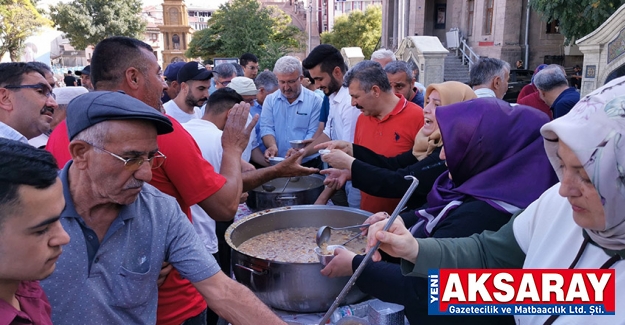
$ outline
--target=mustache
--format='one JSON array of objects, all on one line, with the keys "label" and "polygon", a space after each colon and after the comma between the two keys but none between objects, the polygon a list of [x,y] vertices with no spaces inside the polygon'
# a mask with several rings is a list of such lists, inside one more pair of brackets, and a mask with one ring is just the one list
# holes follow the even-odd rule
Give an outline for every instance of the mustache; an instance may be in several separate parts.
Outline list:
[{"label": "mustache", "polygon": [[139,188],[143,186],[144,182],[135,179],[129,183],[123,188],[124,190],[133,189]]},{"label": "mustache", "polygon": [[49,113],[54,114],[54,108],[49,106],[45,106],[40,110],[40,114],[43,115],[47,112],[51,112]]},{"label": "mustache", "polygon": [[363,107],[359,105],[355,105],[356,108],[362,110],[363,108]]}]

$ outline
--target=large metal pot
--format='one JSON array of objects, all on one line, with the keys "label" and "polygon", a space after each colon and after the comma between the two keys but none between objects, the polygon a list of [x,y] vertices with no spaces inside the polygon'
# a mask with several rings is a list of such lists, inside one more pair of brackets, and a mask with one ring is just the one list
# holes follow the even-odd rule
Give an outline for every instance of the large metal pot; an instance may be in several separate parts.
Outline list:
[{"label": "large metal pot", "polygon": [[[317,174],[300,177],[292,177],[288,184],[286,184],[289,178],[280,178],[274,179],[248,192],[247,204],[252,210],[257,211],[279,207],[299,205],[313,204],[324,189],[323,181],[324,177]],[[269,186],[275,188],[273,191],[266,191],[262,186]]]},{"label": "large metal pot", "polygon": [[[313,205],[305,205],[272,209],[256,213],[236,222],[227,229],[225,237],[232,250],[232,269],[237,281],[247,286],[267,305],[284,310],[298,312],[320,312],[328,310],[335,299],[348,281],[350,277],[329,278],[319,274],[323,266],[319,263],[287,263],[271,261],[250,256],[237,250],[238,246],[248,239],[260,234],[280,229],[295,227],[319,227],[323,225],[328,225],[337,227],[360,224],[364,222],[370,213],[361,210],[345,207]],[[357,287],[353,287],[343,303],[351,304],[360,300],[366,296]]]}]

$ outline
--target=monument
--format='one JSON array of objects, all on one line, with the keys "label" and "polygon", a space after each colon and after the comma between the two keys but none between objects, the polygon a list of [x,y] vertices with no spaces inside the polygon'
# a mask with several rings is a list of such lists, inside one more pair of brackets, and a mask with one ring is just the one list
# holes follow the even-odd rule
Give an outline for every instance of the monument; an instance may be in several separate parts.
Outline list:
[{"label": "monument", "polygon": [[598,28],[594,31],[576,42],[580,50],[584,55],[584,60],[582,74],[583,78],[582,80],[581,95],[583,96],[602,86],[611,80],[625,75],[625,5],[623,5]]},{"label": "monument", "polygon": [[163,36],[164,48],[162,52],[163,60],[163,70],[168,64],[179,61],[185,61],[188,59],[183,55],[187,49],[193,29],[189,25],[188,16],[186,6],[183,0],[164,0],[163,5],[163,25],[159,26],[159,30]]}]

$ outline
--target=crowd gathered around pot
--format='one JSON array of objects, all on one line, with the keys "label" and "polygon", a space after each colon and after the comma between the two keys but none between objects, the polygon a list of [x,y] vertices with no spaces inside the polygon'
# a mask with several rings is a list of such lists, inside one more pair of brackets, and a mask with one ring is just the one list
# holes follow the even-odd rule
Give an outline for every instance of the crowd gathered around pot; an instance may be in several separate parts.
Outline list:
[{"label": "crowd gathered around pot", "polygon": [[[310,203],[348,207],[367,211],[367,249],[382,243],[355,283],[359,290],[371,297],[403,306],[409,324],[623,324],[622,309],[611,315],[428,316],[428,268],[615,269],[617,306],[625,297],[625,77],[617,78],[582,98],[560,65],[540,65],[514,105],[502,100],[508,89],[510,63],[494,58],[482,58],[471,66],[469,84],[453,81],[422,85],[418,67],[397,59],[391,50],[382,49],[349,68],[339,50],[325,43],[314,48],[305,59],[285,55],[261,72],[262,59],[245,52],[236,63],[171,62],[162,70],[150,45],[134,38],[109,37],[96,45],[89,65],[81,71],[82,87],[68,78],[61,88],[48,65],[37,62],[0,63],[0,324],[152,324],[167,325],[224,324],[287,324],[274,311],[232,276],[231,249],[224,236],[233,222],[254,213],[257,206],[247,204],[253,193],[275,191],[263,186],[276,179],[323,178],[323,186]],[[346,249],[335,249],[333,259],[318,272],[328,278],[351,276],[365,258]],[[400,214],[385,232],[384,227],[411,184],[408,174],[420,181]]]}]

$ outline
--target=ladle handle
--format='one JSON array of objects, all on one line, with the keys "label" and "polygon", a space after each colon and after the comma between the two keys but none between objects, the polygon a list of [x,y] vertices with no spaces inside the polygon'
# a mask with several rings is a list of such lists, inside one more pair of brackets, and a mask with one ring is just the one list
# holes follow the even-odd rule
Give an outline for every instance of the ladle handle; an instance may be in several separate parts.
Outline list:
[{"label": "ladle handle", "polygon": [[[340,303],[347,295],[358,277],[363,271],[367,263],[371,258],[374,253],[380,247],[380,243],[378,240],[374,247],[368,251],[365,257],[340,293],[322,319],[319,323],[319,325],[325,325],[328,321],[333,313],[338,307]],[[418,179],[410,175],[408,175],[403,178],[407,180],[412,180],[412,183],[393,212],[383,230],[387,231],[390,227],[418,185],[419,183]]]},{"label": "ladle handle", "polygon": [[364,224],[360,225],[356,225],[343,227],[329,227],[333,230],[343,230],[357,228],[367,228],[371,225],[369,224]]}]

